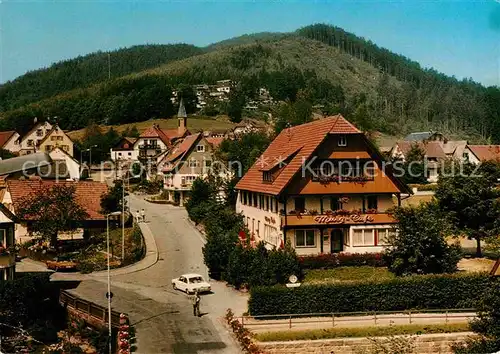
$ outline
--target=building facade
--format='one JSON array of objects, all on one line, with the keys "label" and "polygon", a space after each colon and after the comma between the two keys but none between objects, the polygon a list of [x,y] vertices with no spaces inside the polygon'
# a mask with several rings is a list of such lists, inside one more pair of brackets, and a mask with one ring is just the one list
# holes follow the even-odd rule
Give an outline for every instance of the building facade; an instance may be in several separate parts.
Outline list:
[{"label": "building facade", "polygon": [[14,279],[15,275],[15,267],[16,263],[15,258],[15,252],[13,248],[15,244],[15,216],[4,206],[0,204],[0,281]]},{"label": "building facade", "polygon": [[72,141],[66,133],[55,124],[53,128],[46,132],[46,136],[37,143],[37,151],[49,153],[54,149],[59,148],[71,156],[74,156],[74,145]]},{"label": "building facade", "polygon": [[[216,138],[205,138],[202,133],[197,133],[186,137],[172,148],[172,149],[161,162],[164,176],[164,188],[167,192],[167,200],[173,203],[183,206],[189,192],[195,179],[199,177],[205,177],[211,171],[215,170],[214,161],[214,150],[222,139]],[[222,165],[218,165],[217,172],[220,176],[225,176],[225,169]]]},{"label": "building facade", "polygon": [[393,176],[380,154],[363,133],[341,116],[337,115],[283,130],[237,185],[238,197],[236,208],[243,216],[253,242],[263,241],[269,247],[282,247],[288,240],[300,255],[342,252],[361,253],[382,251],[385,245],[387,238],[395,229],[395,221],[388,210],[400,203],[402,193],[411,193],[407,186]]},{"label": "building facade", "polygon": [[23,155],[35,153],[37,151],[37,147],[44,138],[48,132],[52,130],[52,125],[48,122],[39,122],[41,123],[36,123],[34,127],[26,134],[21,138],[19,151],[20,155]]}]

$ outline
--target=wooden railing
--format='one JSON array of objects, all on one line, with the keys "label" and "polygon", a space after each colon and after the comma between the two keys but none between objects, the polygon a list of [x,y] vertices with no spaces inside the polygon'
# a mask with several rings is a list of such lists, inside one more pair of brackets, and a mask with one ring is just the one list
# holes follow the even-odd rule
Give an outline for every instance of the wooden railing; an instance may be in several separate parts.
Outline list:
[{"label": "wooden railing", "polygon": [[[62,306],[71,308],[91,317],[96,320],[101,321],[105,326],[108,322],[108,309],[104,307],[70,294],[66,290],[61,290],[60,295],[59,301]],[[111,322],[113,327],[119,327],[120,313],[112,310],[111,315]]]}]

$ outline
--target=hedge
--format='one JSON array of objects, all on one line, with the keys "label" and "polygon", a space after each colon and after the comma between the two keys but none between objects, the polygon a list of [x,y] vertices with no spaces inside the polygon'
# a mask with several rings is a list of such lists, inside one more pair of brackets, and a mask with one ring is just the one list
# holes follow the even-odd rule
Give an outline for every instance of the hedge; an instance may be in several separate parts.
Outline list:
[{"label": "hedge", "polygon": [[394,279],[389,281],[351,284],[303,285],[299,288],[273,287],[257,287],[250,289],[249,312],[254,316],[259,315],[348,312],[387,311],[395,311],[415,309],[439,309],[474,308],[481,294],[494,285],[498,286],[498,281],[484,273],[471,273],[467,274],[431,275],[414,276]]},{"label": "hedge", "polygon": [[352,266],[363,266],[384,267],[386,264],[381,253],[328,253],[318,255],[298,257],[303,269],[328,269],[337,267]]}]

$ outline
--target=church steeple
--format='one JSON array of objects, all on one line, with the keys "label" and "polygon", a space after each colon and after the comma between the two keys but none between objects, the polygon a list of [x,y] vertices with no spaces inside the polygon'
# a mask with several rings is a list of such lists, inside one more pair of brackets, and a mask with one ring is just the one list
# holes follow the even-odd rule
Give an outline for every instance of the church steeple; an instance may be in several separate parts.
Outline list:
[{"label": "church steeple", "polygon": [[187,115],[183,101],[182,97],[179,106],[178,115],[177,113],[178,121],[178,134],[179,136],[183,136],[187,129]]}]

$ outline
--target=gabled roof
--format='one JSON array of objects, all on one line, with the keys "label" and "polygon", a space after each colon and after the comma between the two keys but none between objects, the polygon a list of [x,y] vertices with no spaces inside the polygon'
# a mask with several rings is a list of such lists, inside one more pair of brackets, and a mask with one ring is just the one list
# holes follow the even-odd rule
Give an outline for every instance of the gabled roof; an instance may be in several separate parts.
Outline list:
[{"label": "gabled roof", "polygon": [[499,160],[500,160],[500,145],[468,145],[468,147],[472,152],[480,161]]},{"label": "gabled roof", "polygon": [[171,140],[164,130],[160,129],[158,126],[154,124],[149,128],[144,131],[140,136],[140,138],[159,138],[165,145],[170,146],[171,144]]},{"label": "gabled roof", "polygon": [[71,142],[71,140],[63,130],[59,128],[57,124],[54,124],[51,129],[50,129],[39,143],[39,145],[40,145],[46,141],[52,133],[56,131],[56,130],[60,130]]},{"label": "gabled roof", "polygon": [[70,159],[77,163],[79,166],[80,164],[81,163],[77,160],[67,152],[63,149],[58,146],[57,146],[49,153],[49,157],[51,153],[58,150],[60,151]]},{"label": "gabled roof", "polygon": [[422,141],[427,139],[431,137],[434,133],[435,132],[429,131],[425,132],[416,132],[408,134],[404,139],[404,141]]},{"label": "gabled roof", "polygon": [[39,193],[46,188],[51,188],[57,184],[72,185],[76,187],[75,194],[75,199],[85,210],[89,215],[89,220],[102,220],[106,217],[100,213],[100,204],[101,196],[109,191],[106,184],[94,181],[81,181],[77,182],[71,181],[61,181],[34,179],[29,179],[27,180],[7,180],[8,191],[10,192],[14,209],[22,202],[24,198],[28,198]]},{"label": "gabled roof", "polygon": [[462,156],[463,151],[467,145],[467,141],[465,140],[462,140],[458,141],[448,141],[444,144],[443,145],[443,150],[447,155],[451,155],[457,152],[459,156]]},{"label": "gabled roof", "polygon": [[47,124],[49,124],[51,127],[52,129],[52,125],[49,123],[51,122],[43,121],[41,122],[36,122],[32,128],[26,133],[20,137],[20,139],[21,141],[25,139],[33,132],[39,128]]},{"label": "gabled roof", "polygon": [[[362,134],[360,130],[353,125],[340,115],[336,115],[317,120],[312,122],[285,129],[278,135],[266,150],[238,183],[235,188],[239,189],[248,190],[277,195],[282,191],[300,169],[304,161],[308,160],[316,149],[324,140],[328,134]],[[283,169],[273,182],[263,182],[262,175],[261,169],[278,161],[283,161],[294,149],[297,153]]]},{"label": "gabled roof", "polygon": [[179,135],[178,129],[169,129],[167,130],[162,130],[165,135],[169,137],[168,138],[172,140],[175,139],[184,137],[191,134],[189,130],[186,129],[184,133],[185,134]]},{"label": "gabled roof", "polygon": [[16,133],[15,131],[3,131],[5,132],[0,132],[0,148],[4,146]]},{"label": "gabled roof", "polygon": [[0,176],[7,175],[12,173],[19,172],[25,170],[29,170],[40,167],[51,165],[52,161],[51,157],[47,153],[41,152],[40,153],[30,154],[12,158],[3,160],[0,161]]},{"label": "gabled roof", "polygon": [[439,159],[447,157],[445,153],[440,142],[436,141],[423,142],[417,141],[400,141],[396,143],[396,144],[402,152],[405,157],[414,145],[416,145],[425,152],[425,156],[429,158],[435,158]]},{"label": "gabled roof", "polygon": [[[165,157],[165,162],[169,163],[173,163],[177,161],[181,161],[193,147],[196,143],[201,135],[201,132],[196,134],[187,136],[183,140],[176,144],[176,145]],[[163,172],[167,172],[173,170],[173,165],[164,169]]]},{"label": "gabled roof", "polygon": [[207,142],[212,145],[213,148],[217,148],[222,142],[225,138],[223,137],[206,137]]}]

